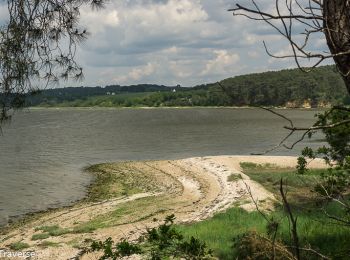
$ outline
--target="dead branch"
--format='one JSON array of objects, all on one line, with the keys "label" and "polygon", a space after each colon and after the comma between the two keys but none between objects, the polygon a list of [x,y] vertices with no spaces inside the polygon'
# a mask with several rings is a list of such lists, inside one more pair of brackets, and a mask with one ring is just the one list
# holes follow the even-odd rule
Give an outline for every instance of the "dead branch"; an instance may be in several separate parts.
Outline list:
[{"label": "dead branch", "polygon": [[[293,120],[278,112],[272,109],[264,107],[259,107],[259,108],[269,112],[285,120],[289,123],[289,126],[282,127],[290,131],[278,144],[262,153],[255,154],[257,155],[262,155],[270,152],[280,147],[283,147],[287,149],[293,149],[296,145],[304,140],[310,133],[314,133],[318,130],[331,129],[343,125],[350,124],[350,119],[343,120],[332,124],[323,125],[319,125],[317,122],[314,126],[306,127],[299,127],[295,126]],[[290,146],[286,145],[286,141],[297,132],[304,132],[299,139],[293,142]],[[336,110],[347,111],[345,112],[350,112],[350,108],[345,107],[341,106],[335,106],[325,113],[326,117]]]},{"label": "dead branch", "polygon": [[258,205],[258,200],[254,198],[252,193],[251,190],[251,189],[247,183],[243,181],[246,187],[246,189],[254,204],[256,209],[269,224],[270,227],[273,227],[272,247],[273,249],[273,260],[275,260],[276,256],[276,244],[277,234],[279,226],[278,222],[276,222],[268,218],[268,216],[261,210],[260,209]]},{"label": "dead branch", "polygon": [[[328,257],[313,249],[309,247],[306,248],[299,248],[299,250],[308,252],[313,254],[321,258],[321,259],[330,260],[332,259]],[[291,246],[287,246],[287,248],[290,248],[295,249],[295,247]]]},{"label": "dead branch", "polygon": [[292,240],[293,238],[294,248],[295,254],[297,259],[300,260],[300,250],[299,239],[297,231],[297,217],[294,217],[292,210],[288,201],[286,197],[286,194],[283,187],[283,181],[281,178],[280,183],[280,192],[282,199],[285,210],[286,209],[291,226]]},{"label": "dead branch", "polygon": [[310,132],[310,131],[326,129],[335,128],[335,127],[350,123],[350,119],[346,119],[348,120],[345,120],[331,124],[318,126],[314,126],[306,128],[300,127],[291,127],[285,126],[284,128],[288,130],[295,131],[306,131]]},{"label": "dead branch", "polygon": [[243,180],[244,185],[245,183],[246,189],[251,199],[254,204],[256,209],[262,216],[267,222],[270,222],[270,220],[263,211],[261,211],[258,205],[258,200],[254,198],[253,193],[252,195],[251,189],[248,184],[244,181]]},{"label": "dead branch", "polygon": [[[333,59],[335,62],[347,86],[348,91],[350,94],[350,67],[349,63],[350,57],[350,49],[349,45],[350,39],[350,14],[348,1],[334,0],[336,1],[316,0],[303,1],[295,0],[275,0],[275,12],[263,11],[255,0],[251,0],[250,5],[246,3],[242,4],[236,3],[235,7],[228,10],[235,16],[243,16],[251,20],[259,21],[263,21],[276,30],[276,32],[284,38],[290,47],[290,54],[284,55],[277,55],[267,49],[267,43],[263,42],[266,53],[273,58],[293,58],[298,68],[305,72],[309,72],[327,59]],[[317,35],[324,34],[327,44],[329,48],[329,52],[316,50],[310,40],[312,35]],[[308,60],[312,64],[306,67],[301,65],[301,60]],[[301,27],[298,25],[305,27],[297,32],[293,28]]]},{"label": "dead branch", "polygon": [[[260,9],[256,10],[245,7],[239,4],[236,4],[237,7],[235,8],[229,9],[227,10],[234,13],[234,15],[242,15],[239,13],[235,13],[235,12],[239,11],[243,11],[248,12],[253,14],[257,14],[264,17],[266,18],[261,20],[270,19],[278,20],[283,19],[299,19],[314,20],[315,18],[315,16],[295,15],[292,14],[292,13],[289,15],[274,15],[260,11]],[[319,16],[317,16],[316,19],[323,20],[323,17]]]}]

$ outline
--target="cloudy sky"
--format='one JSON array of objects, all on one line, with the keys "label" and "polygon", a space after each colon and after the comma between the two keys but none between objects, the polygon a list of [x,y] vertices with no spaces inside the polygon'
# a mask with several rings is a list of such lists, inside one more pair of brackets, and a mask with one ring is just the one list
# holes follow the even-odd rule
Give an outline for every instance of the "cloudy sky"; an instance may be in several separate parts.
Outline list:
[{"label": "cloudy sky", "polygon": [[[92,11],[88,8],[82,8],[81,13],[81,24],[87,27],[90,34],[89,38],[79,49],[77,58],[85,71],[85,80],[80,85],[90,86],[114,84],[125,85],[143,83],[190,86],[212,82],[236,75],[295,67],[293,60],[274,60],[265,53],[262,41],[265,40],[272,52],[280,54],[289,53],[284,40],[270,27],[264,23],[251,21],[243,17],[234,17],[227,9],[232,8],[236,2],[246,4],[251,1],[244,0],[110,0],[105,9],[98,11]],[[275,1],[267,0],[257,0],[264,10],[273,11]],[[324,48],[324,41],[316,38],[314,48]],[[60,86],[66,85],[62,82]]]}]

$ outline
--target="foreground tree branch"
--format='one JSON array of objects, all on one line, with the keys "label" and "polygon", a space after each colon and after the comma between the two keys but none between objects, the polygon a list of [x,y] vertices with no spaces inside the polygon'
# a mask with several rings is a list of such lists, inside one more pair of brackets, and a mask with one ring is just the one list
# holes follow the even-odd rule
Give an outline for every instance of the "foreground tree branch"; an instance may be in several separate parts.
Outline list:
[{"label": "foreground tree branch", "polygon": [[[275,12],[263,11],[255,0],[251,0],[250,5],[237,3],[235,8],[228,9],[235,16],[244,16],[250,19],[265,22],[277,31],[286,40],[290,47],[290,55],[277,55],[270,52],[264,42],[266,52],[272,57],[279,58],[293,58],[300,69],[304,71],[308,71],[317,66],[327,59],[333,59],[345,82],[348,91],[350,94],[350,4],[349,0],[312,0],[308,1],[304,0],[275,0]],[[309,40],[314,36],[321,37],[323,33],[326,40],[329,50],[319,51],[314,50],[313,42]],[[313,64],[306,67],[302,64],[302,59],[311,60]],[[297,35],[294,30],[297,26],[304,27]]]},{"label": "foreground tree branch", "polygon": [[83,78],[83,70],[75,60],[75,57],[77,45],[87,38],[88,34],[87,30],[79,26],[79,9],[85,5],[89,5],[94,9],[103,7],[104,0],[9,0],[0,2],[3,5],[7,5],[9,17],[7,22],[0,29],[0,123],[9,118],[8,111],[14,108],[20,108],[24,106],[25,99],[25,95],[38,91],[40,88],[56,82],[61,79],[66,80],[71,79],[78,80]]}]

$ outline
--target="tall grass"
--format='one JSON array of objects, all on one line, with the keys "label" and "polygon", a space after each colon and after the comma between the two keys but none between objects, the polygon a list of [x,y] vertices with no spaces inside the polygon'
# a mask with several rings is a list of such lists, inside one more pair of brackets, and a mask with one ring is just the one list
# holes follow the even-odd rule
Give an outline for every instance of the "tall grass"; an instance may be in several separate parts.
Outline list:
[{"label": "tall grass", "polygon": [[213,218],[190,225],[180,226],[179,228],[185,236],[193,236],[207,243],[207,246],[213,250],[216,256],[217,256],[221,259],[232,259],[235,254],[233,247],[234,239],[245,232],[252,230],[259,232],[264,232],[265,228],[266,222],[257,211],[249,213],[242,209],[238,208],[231,208],[224,213],[216,214]]},{"label": "tall grass", "polygon": [[[279,186],[278,185],[281,177],[287,180],[288,197],[292,202],[294,213],[298,218],[298,233],[302,247],[310,247],[334,259],[347,259],[344,255],[345,251],[349,254],[350,228],[333,222],[320,210],[313,197],[311,191],[322,170],[314,170],[303,176],[296,175],[294,169],[284,169],[269,165],[262,166],[250,164],[243,164],[242,167],[245,173],[258,182],[277,195]],[[248,212],[239,208],[231,208],[225,212],[216,215],[212,218],[205,221],[189,225],[184,225],[179,227],[182,232],[187,236],[194,236],[206,242],[209,248],[213,249],[216,256],[220,259],[235,259],[236,254],[233,241],[243,234],[249,231],[255,231],[266,236],[267,234],[266,230],[267,222],[259,212]],[[291,244],[290,232],[288,219],[282,207],[276,205],[276,210],[268,214],[267,216],[279,222],[278,239],[287,245]],[[329,204],[326,209],[334,215],[339,215],[344,214],[341,208],[334,204]],[[307,255],[306,259],[313,259],[311,255]]]}]

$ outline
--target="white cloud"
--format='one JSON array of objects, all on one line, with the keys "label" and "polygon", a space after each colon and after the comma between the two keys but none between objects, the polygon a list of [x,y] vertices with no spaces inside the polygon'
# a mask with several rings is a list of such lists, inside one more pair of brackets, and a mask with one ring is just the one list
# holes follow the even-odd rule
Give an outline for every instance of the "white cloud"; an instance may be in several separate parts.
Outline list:
[{"label": "white cloud", "polygon": [[[163,46],[156,43],[157,39],[161,43],[168,42],[169,45],[190,35],[194,37],[197,25],[206,20],[208,16],[198,0],[193,1],[185,0],[170,0],[164,3],[139,4],[127,8],[122,12],[120,17],[122,25],[124,29],[124,34],[119,44],[124,47],[147,44],[147,43],[151,43],[159,47]],[[163,47],[167,47],[166,43]]]},{"label": "white cloud", "polygon": [[[110,1],[105,10],[94,12],[87,9],[82,10],[82,21],[92,34],[79,52],[79,59],[86,72],[86,81],[82,84],[91,85],[97,84],[104,85],[115,83],[132,84],[145,82],[169,85],[176,84],[188,86],[215,81],[240,74],[273,69],[295,66],[294,60],[283,60],[269,59],[264,50],[262,42],[266,41],[268,47],[271,52],[286,53],[287,42],[273,29],[264,22],[252,21],[244,17],[234,17],[227,11],[236,1],[226,0],[126,0],[124,1]],[[266,11],[272,11],[274,3],[269,0],[255,0]],[[323,40],[316,40],[312,46],[318,50],[325,46]],[[251,1],[236,0],[242,4],[246,4]]]},{"label": "white cloud", "polygon": [[214,50],[215,58],[211,60],[206,64],[205,68],[201,73],[201,75],[214,74],[220,74],[218,75],[226,74],[226,72],[230,70],[233,71],[233,66],[240,60],[240,56],[238,54],[234,53],[230,53],[226,50]]},{"label": "white cloud", "polygon": [[81,9],[82,24],[87,27],[92,34],[95,34],[99,32],[103,32],[109,27],[115,27],[119,25],[120,23],[118,12],[116,9],[105,9],[94,11],[92,11],[86,7]]},{"label": "white cloud", "polygon": [[144,66],[137,67],[128,72],[127,75],[122,75],[114,78],[114,81],[117,83],[124,83],[130,81],[138,81],[142,79],[146,76],[150,76],[151,75],[156,71],[157,65],[152,63],[149,63]]}]

